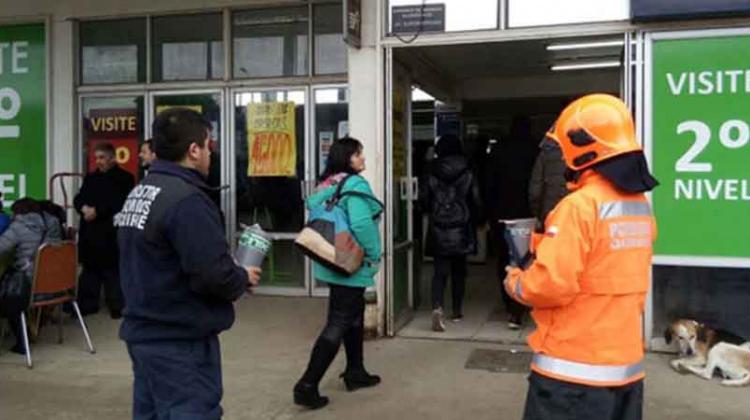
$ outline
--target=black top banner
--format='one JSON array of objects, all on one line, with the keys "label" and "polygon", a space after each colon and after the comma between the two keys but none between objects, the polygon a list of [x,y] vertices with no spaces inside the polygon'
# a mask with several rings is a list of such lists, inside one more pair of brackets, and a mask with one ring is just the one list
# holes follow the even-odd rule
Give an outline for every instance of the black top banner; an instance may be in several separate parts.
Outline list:
[{"label": "black top banner", "polygon": [[711,17],[750,16],[750,0],[631,0],[631,15],[633,21],[649,21],[683,19],[693,19]]}]

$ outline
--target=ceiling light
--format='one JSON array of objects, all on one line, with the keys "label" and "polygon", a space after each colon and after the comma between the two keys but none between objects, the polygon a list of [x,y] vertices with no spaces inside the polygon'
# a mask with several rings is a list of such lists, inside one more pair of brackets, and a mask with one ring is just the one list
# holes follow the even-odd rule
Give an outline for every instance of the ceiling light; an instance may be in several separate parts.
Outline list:
[{"label": "ceiling light", "polygon": [[619,47],[624,46],[624,39],[614,39],[614,40],[583,42],[572,43],[550,44],[545,47],[549,51],[557,51],[567,50],[588,49],[598,48],[615,47]]},{"label": "ceiling light", "polygon": [[579,70],[592,69],[613,68],[620,67],[622,63],[618,60],[613,60],[611,61],[589,62],[585,62],[565,64],[560,64],[552,65],[550,68],[551,71],[564,71]]}]

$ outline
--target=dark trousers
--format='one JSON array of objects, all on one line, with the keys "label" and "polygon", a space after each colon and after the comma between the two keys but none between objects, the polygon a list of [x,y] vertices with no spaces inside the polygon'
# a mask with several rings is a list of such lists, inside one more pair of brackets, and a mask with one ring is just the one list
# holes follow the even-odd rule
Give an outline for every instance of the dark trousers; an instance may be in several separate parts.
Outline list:
[{"label": "dark trousers", "polygon": [[77,300],[83,315],[88,315],[99,311],[102,286],[104,289],[105,299],[107,307],[111,311],[122,311],[124,306],[123,295],[120,284],[119,271],[116,267],[110,268],[104,268],[84,266],[81,274],[79,278],[79,287]]},{"label": "dark trousers", "polygon": [[594,387],[569,383],[545,377],[534,372],[529,377],[529,384],[523,420],[641,420],[643,403],[643,380],[631,384],[619,387]]},{"label": "dark trousers", "polygon": [[352,372],[364,370],[363,357],[364,319],[365,302],[364,295],[365,288],[341,286],[331,284],[327,322],[315,344],[307,368],[300,381],[301,383],[318,385],[320,381],[334,359],[343,340],[346,353],[347,361],[346,372]]},{"label": "dark trousers", "polygon": [[127,348],[131,358],[134,376],[133,389],[133,420],[216,420],[222,417],[222,409],[220,405],[223,393],[220,349],[218,337],[212,336],[204,339],[194,340],[171,340],[143,343],[128,343]]},{"label": "dark trousers", "polygon": [[21,350],[24,349],[22,327],[20,314],[29,306],[29,298],[28,294],[23,296],[5,296],[0,299],[0,316],[7,319],[11,330],[16,339],[15,347]]},{"label": "dark trousers", "polygon": [[432,284],[432,299],[433,309],[442,308],[444,303],[444,295],[447,281],[449,276],[451,277],[452,295],[452,305],[453,313],[457,315],[462,313],[462,307],[465,291],[465,287],[467,270],[466,256],[456,256],[452,257],[434,256],[434,274]]},{"label": "dark trousers", "polygon": [[527,308],[513,299],[507,292],[503,284],[506,274],[505,268],[510,262],[509,250],[505,238],[505,223],[495,223],[491,226],[491,230],[493,241],[493,246],[496,251],[497,261],[497,275],[503,302],[508,314],[513,317],[520,317],[526,312]]}]

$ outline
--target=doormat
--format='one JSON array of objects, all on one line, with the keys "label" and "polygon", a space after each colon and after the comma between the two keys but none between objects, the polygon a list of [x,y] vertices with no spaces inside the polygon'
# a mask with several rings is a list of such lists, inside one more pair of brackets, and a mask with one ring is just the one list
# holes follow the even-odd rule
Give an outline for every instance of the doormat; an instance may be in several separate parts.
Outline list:
[{"label": "doormat", "polygon": [[484,370],[495,373],[527,373],[534,353],[523,351],[496,350],[484,349],[474,349],[470,355],[465,365],[465,369]]}]

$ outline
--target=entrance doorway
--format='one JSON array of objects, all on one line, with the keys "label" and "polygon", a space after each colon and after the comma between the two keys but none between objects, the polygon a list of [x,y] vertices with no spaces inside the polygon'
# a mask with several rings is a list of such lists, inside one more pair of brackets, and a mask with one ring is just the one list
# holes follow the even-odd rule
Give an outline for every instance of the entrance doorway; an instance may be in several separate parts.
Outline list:
[{"label": "entrance doorway", "polygon": [[[386,269],[388,305],[388,334],[420,338],[439,338],[522,343],[533,322],[526,315],[521,330],[509,330],[507,311],[501,295],[501,284],[507,259],[499,219],[533,217],[528,194],[532,170],[545,133],[561,110],[573,99],[588,93],[608,93],[622,97],[630,104],[632,98],[629,34],[617,34],[581,39],[543,39],[460,45],[392,48],[386,50],[388,105],[386,120],[388,133],[387,184],[392,191],[387,197],[389,238]],[[469,257],[462,320],[450,323],[451,287],[449,279],[442,305],[446,316],[446,330],[438,333],[432,330],[434,260],[426,251],[429,209],[421,208],[416,199],[435,157],[435,138],[447,134],[456,134],[462,141],[464,152],[481,198],[479,215],[474,224],[478,240],[477,254]]]}]

